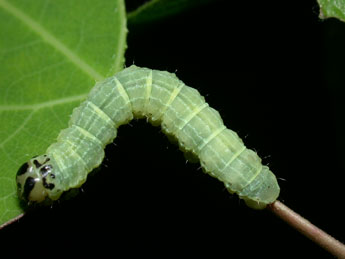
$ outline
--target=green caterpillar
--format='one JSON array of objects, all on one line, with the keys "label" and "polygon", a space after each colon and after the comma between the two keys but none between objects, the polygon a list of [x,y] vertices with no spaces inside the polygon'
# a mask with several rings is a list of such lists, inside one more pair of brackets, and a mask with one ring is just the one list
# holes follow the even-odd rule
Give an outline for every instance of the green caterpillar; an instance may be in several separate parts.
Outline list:
[{"label": "green caterpillar", "polygon": [[19,169],[17,175],[18,194],[20,198],[30,203],[48,200],[56,200],[67,190],[80,187],[86,180],[88,173],[100,165],[104,157],[104,149],[106,145],[112,142],[117,135],[117,128],[135,118],[148,118],[152,124],[161,124],[163,131],[168,134],[176,137],[182,150],[194,153],[200,160],[201,165],[204,171],[223,182],[230,193],[236,193],[243,199],[249,207],[260,209],[273,202],[277,199],[280,190],[276,178],[267,166],[263,166],[260,159],[254,151],[247,149],[236,133],[226,128],[218,112],[209,106],[196,89],[187,86],[173,74],[167,72],[132,66],[125,69],[114,76],[96,84],[84,102],[73,111],[68,128],[61,131],[56,142],[48,147],[46,154],[32,158]]}]

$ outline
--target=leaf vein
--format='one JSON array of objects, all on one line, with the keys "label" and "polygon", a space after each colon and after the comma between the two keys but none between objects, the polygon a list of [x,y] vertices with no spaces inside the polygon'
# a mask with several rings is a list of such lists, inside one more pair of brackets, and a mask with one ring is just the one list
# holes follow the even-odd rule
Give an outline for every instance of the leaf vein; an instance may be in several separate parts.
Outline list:
[{"label": "leaf vein", "polygon": [[32,104],[24,105],[0,105],[0,112],[9,111],[18,111],[31,110],[36,111],[40,109],[47,108],[68,103],[80,101],[84,100],[87,96],[87,94],[81,94],[83,95],[72,96],[53,100],[45,102]]},{"label": "leaf vein", "polygon": [[52,46],[66,57],[84,72],[92,78],[99,81],[105,78],[99,73],[95,70],[75,53],[53,35],[37,22],[27,15],[22,11],[6,1],[7,0],[0,0],[0,6],[6,11],[22,22],[38,35],[46,42]]},{"label": "leaf vein", "polygon": [[0,147],[3,148],[5,144],[21,131],[25,126],[27,123],[32,117],[35,112],[35,110],[33,111],[27,116],[25,120],[22,121],[21,125],[6,138],[0,143]]}]

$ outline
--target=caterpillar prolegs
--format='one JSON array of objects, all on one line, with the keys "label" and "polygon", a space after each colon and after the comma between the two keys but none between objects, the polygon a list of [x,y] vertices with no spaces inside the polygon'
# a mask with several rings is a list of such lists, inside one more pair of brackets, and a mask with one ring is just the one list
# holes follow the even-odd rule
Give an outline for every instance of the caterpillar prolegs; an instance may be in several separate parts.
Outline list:
[{"label": "caterpillar prolegs", "polygon": [[161,124],[163,132],[175,136],[182,150],[194,153],[200,160],[201,165],[204,171],[223,182],[229,192],[238,194],[243,199],[249,207],[260,209],[273,202],[277,199],[280,190],[276,178],[267,166],[263,166],[259,157],[254,151],[247,149],[236,133],[225,127],[219,113],[208,105],[196,89],[187,86],[172,73],[131,66],[97,84],[91,91],[86,100],[73,111],[68,128],[61,131],[56,142],[49,146],[45,154],[33,158],[18,170],[17,176],[18,194],[24,200],[30,202],[41,202],[47,199],[56,201],[62,193],[72,188],[80,187],[86,180],[88,173],[100,165],[104,157],[104,147],[113,141],[117,134],[117,128],[135,118],[147,117],[152,124]]}]

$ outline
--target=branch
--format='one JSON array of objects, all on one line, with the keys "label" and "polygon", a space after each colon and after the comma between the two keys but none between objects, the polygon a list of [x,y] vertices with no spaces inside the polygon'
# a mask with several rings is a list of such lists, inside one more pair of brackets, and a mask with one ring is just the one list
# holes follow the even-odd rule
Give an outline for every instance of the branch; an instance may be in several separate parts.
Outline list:
[{"label": "branch", "polygon": [[266,207],[271,211],[277,216],[286,222],[291,226],[320,246],[326,250],[333,255],[339,258],[345,258],[345,245],[311,223],[300,215],[295,212],[279,201],[278,200]]}]

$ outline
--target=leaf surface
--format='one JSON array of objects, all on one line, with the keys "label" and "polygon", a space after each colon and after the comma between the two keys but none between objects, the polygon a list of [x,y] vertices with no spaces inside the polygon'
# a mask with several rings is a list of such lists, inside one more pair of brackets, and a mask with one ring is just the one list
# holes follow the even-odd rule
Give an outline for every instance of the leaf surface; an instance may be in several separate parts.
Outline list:
[{"label": "leaf surface", "polygon": [[340,19],[340,20],[345,22],[345,0],[318,0],[318,1],[320,8],[320,18],[324,19],[332,17]]},{"label": "leaf surface", "polygon": [[51,0],[37,0],[33,1],[17,0],[0,0],[0,143],[0,225],[16,217],[23,212],[16,194],[15,174],[19,166],[35,155],[44,153],[46,149],[56,138],[60,130],[66,127],[73,108],[83,100],[95,82],[122,69],[124,60],[124,53],[126,46],[126,21],[124,4],[123,0],[106,1],[78,0],[74,1],[64,0],[57,1]]}]

